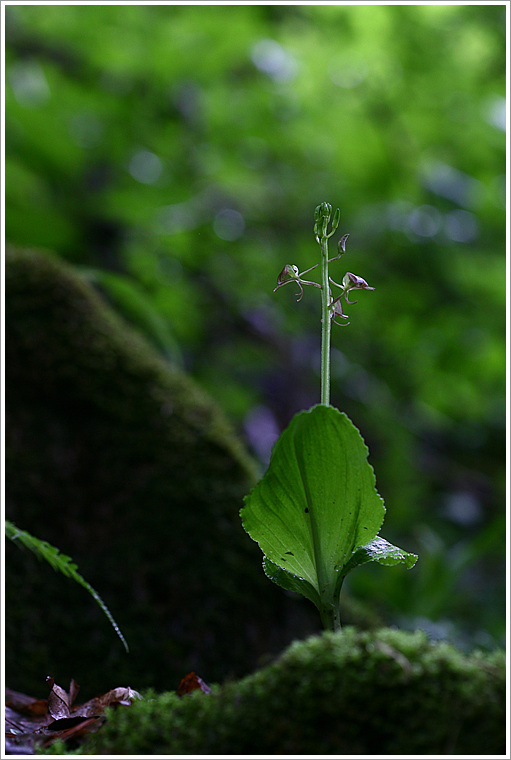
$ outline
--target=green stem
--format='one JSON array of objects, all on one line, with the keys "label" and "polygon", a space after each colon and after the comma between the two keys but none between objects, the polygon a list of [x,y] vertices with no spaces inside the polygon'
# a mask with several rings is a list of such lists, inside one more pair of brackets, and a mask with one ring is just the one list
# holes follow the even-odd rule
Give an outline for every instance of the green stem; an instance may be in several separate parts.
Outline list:
[{"label": "green stem", "polygon": [[320,243],[322,259],[321,260],[322,314],[321,347],[321,404],[329,407],[330,401],[330,345],[331,323],[329,309],[330,293],[328,269],[328,242],[327,238],[322,238]]},{"label": "green stem", "polygon": [[331,607],[324,607],[320,612],[321,619],[324,629],[335,632],[341,629],[340,615],[339,606],[335,605]]},{"label": "green stem", "polygon": [[[320,242],[321,250],[321,282],[322,314],[321,347],[321,404],[328,406],[330,402],[330,349],[331,321],[329,308],[330,296],[329,274],[328,267],[328,237],[323,237]],[[334,603],[333,605],[327,604],[321,607],[320,614],[324,630],[338,631],[341,627],[339,605]]]},{"label": "green stem", "polygon": [[334,631],[337,631],[341,629],[340,612],[339,605],[337,604],[335,609],[334,616]]}]

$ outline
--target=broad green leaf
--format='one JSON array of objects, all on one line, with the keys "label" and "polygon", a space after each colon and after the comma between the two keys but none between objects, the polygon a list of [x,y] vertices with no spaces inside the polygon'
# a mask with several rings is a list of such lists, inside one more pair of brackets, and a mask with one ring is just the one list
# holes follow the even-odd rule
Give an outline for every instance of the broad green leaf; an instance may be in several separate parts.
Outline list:
[{"label": "broad green leaf", "polygon": [[323,607],[337,603],[336,595],[340,590],[339,579],[357,547],[368,545],[376,536],[383,522],[385,509],[381,498],[376,491],[374,471],[367,461],[368,450],[359,432],[345,414],[330,406],[318,405],[308,411],[297,414],[275,444],[268,470],[261,480],[246,498],[241,514],[244,528],[258,544],[269,562],[283,570],[285,575],[280,574],[270,566],[269,578],[289,589],[291,575],[313,588],[304,594],[310,599],[317,594]]},{"label": "broad green leaf", "polygon": [[353,554],[351,559],[344,569],[344,576],[357,566],[370,562],[376,562],[383,565],[390,566],[396,565],[402,563],[410,570],[417,562],[418,556],[412,553],[407,552],[391,544],[384,539],[378,536],[368,544],[357,549]]},{"label": "broad green leaf", "polygon": [[319,595],[315,588],[308,582],[291,574],[272,562],[266,556],[263,561],[263,569],[267,577],[275,583],[283,588],[300,594],[304,596],[314,603],[319,610],[321,603]]}]

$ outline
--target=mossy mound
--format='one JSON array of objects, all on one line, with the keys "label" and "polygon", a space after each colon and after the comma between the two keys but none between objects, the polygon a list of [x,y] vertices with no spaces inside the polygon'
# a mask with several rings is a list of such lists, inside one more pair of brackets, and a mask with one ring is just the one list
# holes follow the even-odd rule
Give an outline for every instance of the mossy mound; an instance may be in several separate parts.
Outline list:
[{"label": "mossy mound", "polygon": [[336,634],[328,633],[292,644],[275,663],[237,682],[215,687],[212,694],[197,692],[179,699],[174,693],[146,694],[143,701],[107,713],[108,721],[79,750],[79,754],[148,755],[256,755],[276,754],[303,755],[422,755],[467,754],[480,756],[505,753],[506,714],[505,705],[505,653],[463,655],[449,644],[432,644],[423,632],[408,633],[384,628],[372,633],[346,628]]},{"label": "mossy mound", "polygon": [[173,369],[134,331],[118,318],[98,293],[73,268],[51,256],[32,251],[7,250],[6,263],[6,516],[20,527],[58,547],[78,564],[79,570],[105,599],[132,649],[129,657],[88,593],[8,542],[6,549],[6,679],[11,688],[45,697],[47,674],[66,686],[72,676],[81,684],[83,697],[121,685],[170,689],[191,669],[213,680],[245,674],[256,666],[261,653],[280,651],[290,640],[300,615],[307,634],[314,630],[316,614],[288,599],[263,576],[260,551],[243,531],[238,513],[244,496],[255,482],[255,468],[216,405],[183,373]]}]

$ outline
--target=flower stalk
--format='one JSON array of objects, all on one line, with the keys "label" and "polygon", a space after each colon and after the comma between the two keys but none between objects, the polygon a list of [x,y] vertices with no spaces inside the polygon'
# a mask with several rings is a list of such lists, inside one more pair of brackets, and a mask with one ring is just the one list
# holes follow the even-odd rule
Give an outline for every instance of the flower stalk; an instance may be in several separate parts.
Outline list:
[{"label": "flower stalk", "polygon": [[330,349],[331,333],[330,296],[328,260],[328,238],[323,238],[320,243],[321,249],[321,270],[322,274],[321,283],[322,318],[321,327],[321,398],[320,403],[326,406],[330,405]]},{"label": "flower stalk", "polygon": [[[328,240],[336,232],[340,219],[340,212],[339,207],[335,212],[332,219],[332,207],[329,203],[324,202],[316,207],[314,230],[316,240],[320,246],[321,252],[321,259],[319,263],[300,273],[296,265],[286,264],[277,278],[277,285],[272,292],[292,282],[296,283],[299,289],[297,301],[301,301],[303,294],[303,285],[311,285],[321,289],[321,405],[330,406],[330,356],[331,326],[332,322],[340,326],[347,326],[349,322],[340,323],[336,318],[349,319],[343,312],[341,300],[343,296],[348,304],[354,304],[358,302],[348,300],[348,295],[351,290],[357,289],[374,290],[364,279],[349,272],[345,274],[341,284],[336,283],[329,275],[329,263],[340,259],[344,253],[348,234],[343,235],[338,243],[338,254],[329,260],[328,253]],[[321,283],[303,279],[303,275],[307,274],[319,266],[321,266]],[[339,296],[333,299],[330,284],[342,290]],[[329,233],[328,228],[331,219],[331,229]]]}]

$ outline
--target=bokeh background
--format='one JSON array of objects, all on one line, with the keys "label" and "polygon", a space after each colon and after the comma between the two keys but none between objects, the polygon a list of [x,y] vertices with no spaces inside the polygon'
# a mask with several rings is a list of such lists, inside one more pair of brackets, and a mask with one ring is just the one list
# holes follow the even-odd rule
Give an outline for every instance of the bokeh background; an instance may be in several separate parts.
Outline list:
[{"label": "bokeh background", "polygon": [[365,437],[387,511],[384,536],[421,556],[413,571],[362,568],[347,579],[348,590],[404,628],[420,627],[464,646],[501,646],[505,633],[505,55],[505,5],[432,5],[65,6],[10,6],[6,8],[6,233],[8,242],[48,249],[77,266],[170,363],[182,367],[219,403],[264,471],[274,440],[296,412],[319,401],[320,307],[318,293],[310,287],[299,304],[292,285],[272,293],[278,273],[287,262],[306,270],[320,259],[313,233],[314,207],[325,199],[343,212],[338,235],[350,233],[346,254],[330,273],[339,281],[347,269],[367,279],[375,292],[361,292],[356,306],[346,307],[351,326],[332,330],[332,403],[349,415]]}]

